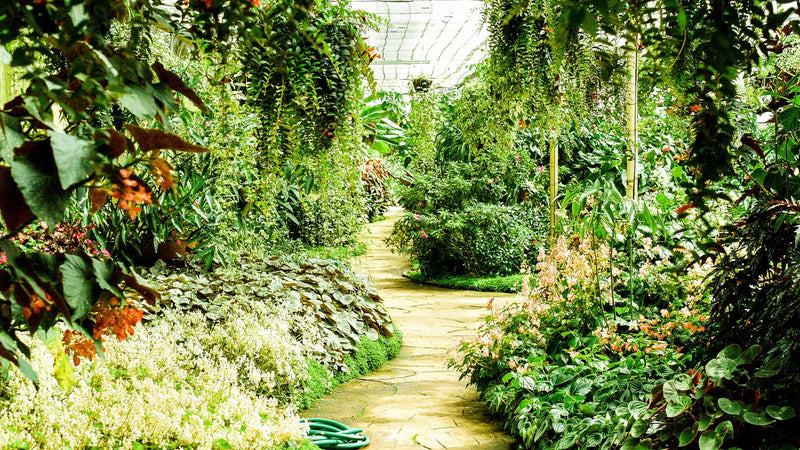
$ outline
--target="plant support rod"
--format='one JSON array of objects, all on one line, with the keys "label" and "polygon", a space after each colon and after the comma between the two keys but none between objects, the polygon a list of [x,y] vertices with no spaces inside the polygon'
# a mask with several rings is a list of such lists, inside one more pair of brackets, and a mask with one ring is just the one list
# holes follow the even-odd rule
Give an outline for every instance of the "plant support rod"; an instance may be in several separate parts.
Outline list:
[{"label": "plant support rod", "polygon": [[633,200],[638,200],[638,85],[638,77],[639,55],[638,44],[634,43],[632,48],[627,51],[627,64],[629,76],[628,81],[628,88],[626,94],[626,108],[628,144],[626,172],[627,176],[626,185],[626,197]]}]

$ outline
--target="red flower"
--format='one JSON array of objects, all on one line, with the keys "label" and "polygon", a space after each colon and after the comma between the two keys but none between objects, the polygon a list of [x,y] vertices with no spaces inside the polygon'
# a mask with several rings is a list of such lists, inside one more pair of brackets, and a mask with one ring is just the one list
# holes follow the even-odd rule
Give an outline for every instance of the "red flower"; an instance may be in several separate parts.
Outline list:
[{"label": "red flower", "polygon": [[680,215],[684,213],[695,206],[694,202],[690,202],[678,208],[675,212]]}]

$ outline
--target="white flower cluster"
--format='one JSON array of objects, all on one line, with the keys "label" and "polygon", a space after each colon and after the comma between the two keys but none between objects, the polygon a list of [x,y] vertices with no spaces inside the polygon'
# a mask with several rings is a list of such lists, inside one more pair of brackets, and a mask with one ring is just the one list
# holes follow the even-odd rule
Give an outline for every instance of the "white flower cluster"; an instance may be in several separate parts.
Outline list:
[{"label": "white flower cluster", "polygon": [[13,448],[27,444],[27,448],[142,448],[137,443],[145,445],[200,448],[271,448],[286,442],[302,439],[304,432],[291,401],[291,395],[299,391],[299,382],[307,375],[303,348],[289,333],[288,321],[277,317],[264,306],[256,304],[231,311],[224,322],[212,326],[198,313],[181,314],[168,312],[136,328],[135,334],[123,342],[107,339],[105,356],[82,362],[75,370],[75,385],[68,393],[63,390],[52,375],[54,359],[44,344],[31,338],[32,361],[41,379],[38,389],[15,369],[11,370],[5,392],[11,392],[10,400],[0,399],[0,448]]}]

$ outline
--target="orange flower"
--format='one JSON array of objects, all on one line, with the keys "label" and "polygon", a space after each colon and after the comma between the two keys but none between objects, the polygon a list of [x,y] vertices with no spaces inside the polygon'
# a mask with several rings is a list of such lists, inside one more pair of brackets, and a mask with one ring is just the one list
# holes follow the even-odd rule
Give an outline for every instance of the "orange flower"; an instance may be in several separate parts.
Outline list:
[{"label": "orange flower", "polygon": [[73,330],[65,330],[62,336],[62,340],[65,350],[69,354],[73,354],[73,365],[79,365],[82,357],[92,360],[96,354],[96,348],[93,342],[81,333]]}]

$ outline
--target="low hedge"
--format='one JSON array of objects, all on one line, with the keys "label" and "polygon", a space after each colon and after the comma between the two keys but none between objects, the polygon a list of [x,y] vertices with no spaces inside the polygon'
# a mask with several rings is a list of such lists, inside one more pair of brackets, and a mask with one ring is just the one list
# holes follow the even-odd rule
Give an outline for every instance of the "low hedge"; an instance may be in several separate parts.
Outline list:
[{"label": "low hedge", "polygon": [[397,356],[402,346],[402,334],[397,327],[393,325],[393,336],[389,338],[381,335],[378,339],[374,341],[363,335],[359,336],[360,341],[355,352],[344,357],[343,366],[347,369],[339,370],[332,370],[313,359],[307,359],[307,364],[309,376],[303,387],[305,391],[301,394],[298,404],[299,409],[307,409],[313,406],[317,399],[332,391],[339,385],[354,378],[361,376],[375,370]]},{"label": "low hedge", "polygon": [[521,289],[522,283],[522,275],[518,274],[502,276],[487,276],[447,275],[430,277],[423,275],[419,270],[415,270],[404,273],[404,276],[417,283],[452,289],[488,292],[517,293]]}]

